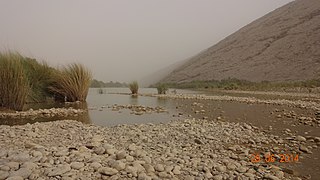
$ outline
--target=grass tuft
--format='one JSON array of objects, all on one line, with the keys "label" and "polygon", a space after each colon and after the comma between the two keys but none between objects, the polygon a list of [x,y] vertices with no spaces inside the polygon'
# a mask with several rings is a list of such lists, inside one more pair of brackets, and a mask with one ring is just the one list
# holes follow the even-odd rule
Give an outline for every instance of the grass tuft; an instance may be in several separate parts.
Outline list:
[{"label": "grass tuft", "polygon": [[48,64],[44,62],[40,63],[34,59],[29,58],[25,58],[25,59],[22,63],[25,71],[28,78],[29,82],[30,91],[28,95],[27,102],[37,102],[37,103],[41,102],[45,102],[50,95],[49,90],[48,92],[48,87],[51,81],[51,78],[54,71],[54,69],[50,67],[49,66]]},{"label": "grass tuft", "polygon": [[158,84],[156,86],[158,93],[159,94],[166,94],[168,90],[168,86],[166,84],[162,83]]},{"label": "grass tuft", "polygon": [[76,101],[85,101],[88,94],[89,87],[91,83],[92,77],[92,75],[90,71],[84,66],[80,64],[74,63],[70,65],[54,71],[51,84],[48,89],[53,93],[56,100],[61,101],[75,102]]},{"label": "grass tuft", "polygon": [[139,86],[137,81],[134,81],[129,84],[129,88],[132,94],[138,94]]},{"label": "grass tuft", "polygon": [[4,107],[15,110],[22,110],[27,98],[29,91],[28,79],[23,67],[22,62],[25,59],[18,53],[9,51],[5,53],[0,53],[0,70],[1,68],[0,75],[0,107]]}]

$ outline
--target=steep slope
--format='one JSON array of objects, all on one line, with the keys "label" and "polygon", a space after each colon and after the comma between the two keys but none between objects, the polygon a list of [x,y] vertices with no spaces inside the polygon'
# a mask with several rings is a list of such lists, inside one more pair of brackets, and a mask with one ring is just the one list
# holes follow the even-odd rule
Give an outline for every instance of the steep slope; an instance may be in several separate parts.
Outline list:
[{"label": "steep slope", "polygon": [[320,74],[320,0],[296,0],[272,12],[253,22],[201,53],[195,56],[186,63],[175,70],[161,81],[170,82],[189,82],[195,80],[219,80],[229,78],[228,77],[253,81],[261,81],[265,80],[272,81],[291,81],[304,80],[318,78]]}]

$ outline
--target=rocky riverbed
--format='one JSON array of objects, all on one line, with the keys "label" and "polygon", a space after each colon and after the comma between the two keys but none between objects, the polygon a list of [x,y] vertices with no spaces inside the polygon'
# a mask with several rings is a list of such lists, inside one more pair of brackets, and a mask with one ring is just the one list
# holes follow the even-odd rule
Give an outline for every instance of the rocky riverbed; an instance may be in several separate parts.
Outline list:
[{"label": "rocky riverbed", "polygon": [[189,95],[183,94],[169,94],[165,95],[147,95],[150,96],[162,98],[183,99],[205,100],[224,101],[233,101],[251,104],[255,103],[264,104],[281,105],[285,105],[290,107],[309,108],[307,109],[319,110],[320,112],[320,104],[316,102],[310,101],[297,100],[277,99],[261,99],[253,97],[239,97],[224,95],[221,96],[209,95],[187,94]]},{"label": "rocky riverbed", "polygon": [[[147,179],[235,179],[254,179],[263,178],[276,180],[281,179],[300,179],[295,172],[282,166],[280,154],[284,153],[296,155],[301,159],[309,153],[305,148],[309,140],[304,137],[293,137],[286,139],[264,132],[255,127],[248,124],[195,119],[187,119],[185,120],[177,120],[164,124],[121,125],[110,128],[84,124],[74,121],[60,121],[30,124],[19,126],[0,126],[0,179],[16,180],[23,179]],[[274,162],[265,163],[264,156],[274,154]],[[261,162],[252,162],[254,158],[253,154],[261,156]],[[319,138],[314,137],[311,142],[319,145]]]},{"label": "rocky riverbed", "polygon": [[56,108],[44,109],[40,109],[36,110],[30,109],[26,111],[7,112],[0,112],[0,119],[13,118],[48,118],[58,116],[60,117],[77,116],[84,113],[87,110],[79,109],[75,109],[71,107],[67,108]]},{"label": "rocky riverbed", "polygon": [[123,110],[129,110],[131,111],[130,114],[139,115],[155,113],[168,113],[168,112],[164,107],[160,107],[160,106],[155,107],[140,105],[132,105],[130,104],[126,105],[122,105],[114,104],[111,106],[101,106],[100,108],[96,107],[90,107],[87,109],[92,110],[97,110],[102,111],[107,108],[107,109],[111,109],[111,111],[116,111],[120,113],[122,113]]}]

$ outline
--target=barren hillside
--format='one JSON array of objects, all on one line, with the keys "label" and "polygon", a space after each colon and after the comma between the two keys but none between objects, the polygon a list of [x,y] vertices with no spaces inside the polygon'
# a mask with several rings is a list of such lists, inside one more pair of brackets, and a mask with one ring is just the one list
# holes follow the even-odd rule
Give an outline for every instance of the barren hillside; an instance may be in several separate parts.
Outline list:
[{"label": "barren hillside", "polygon": [[261,81],[265,80],[272,81],[291,81],[304,80],[318,78],[320,74],[320,0],[296,0],[272,12],[253,22],[201,53],[195,56],[167,76],[163,81],[168,82],[189,82],[195,80],[219,80],[229,78],[245,79],[251,81]]}]

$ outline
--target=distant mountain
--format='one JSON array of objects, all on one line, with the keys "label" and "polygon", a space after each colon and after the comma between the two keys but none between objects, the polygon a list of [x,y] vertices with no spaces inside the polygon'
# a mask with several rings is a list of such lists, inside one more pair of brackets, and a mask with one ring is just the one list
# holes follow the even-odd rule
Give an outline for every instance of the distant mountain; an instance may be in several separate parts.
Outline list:
[{"label": "distant mountain", "polygon": [[230,78],[235,78],[257,82],[262,81],[295,81],[319,78],[320,72],[320,0],[296,0],[258,19],[211,47],[195,56],[169,74],[169,75],[161,80],[165,82],[174,82],[178,83],[198,80],[202,81],[209,80],[218,80]]}]

